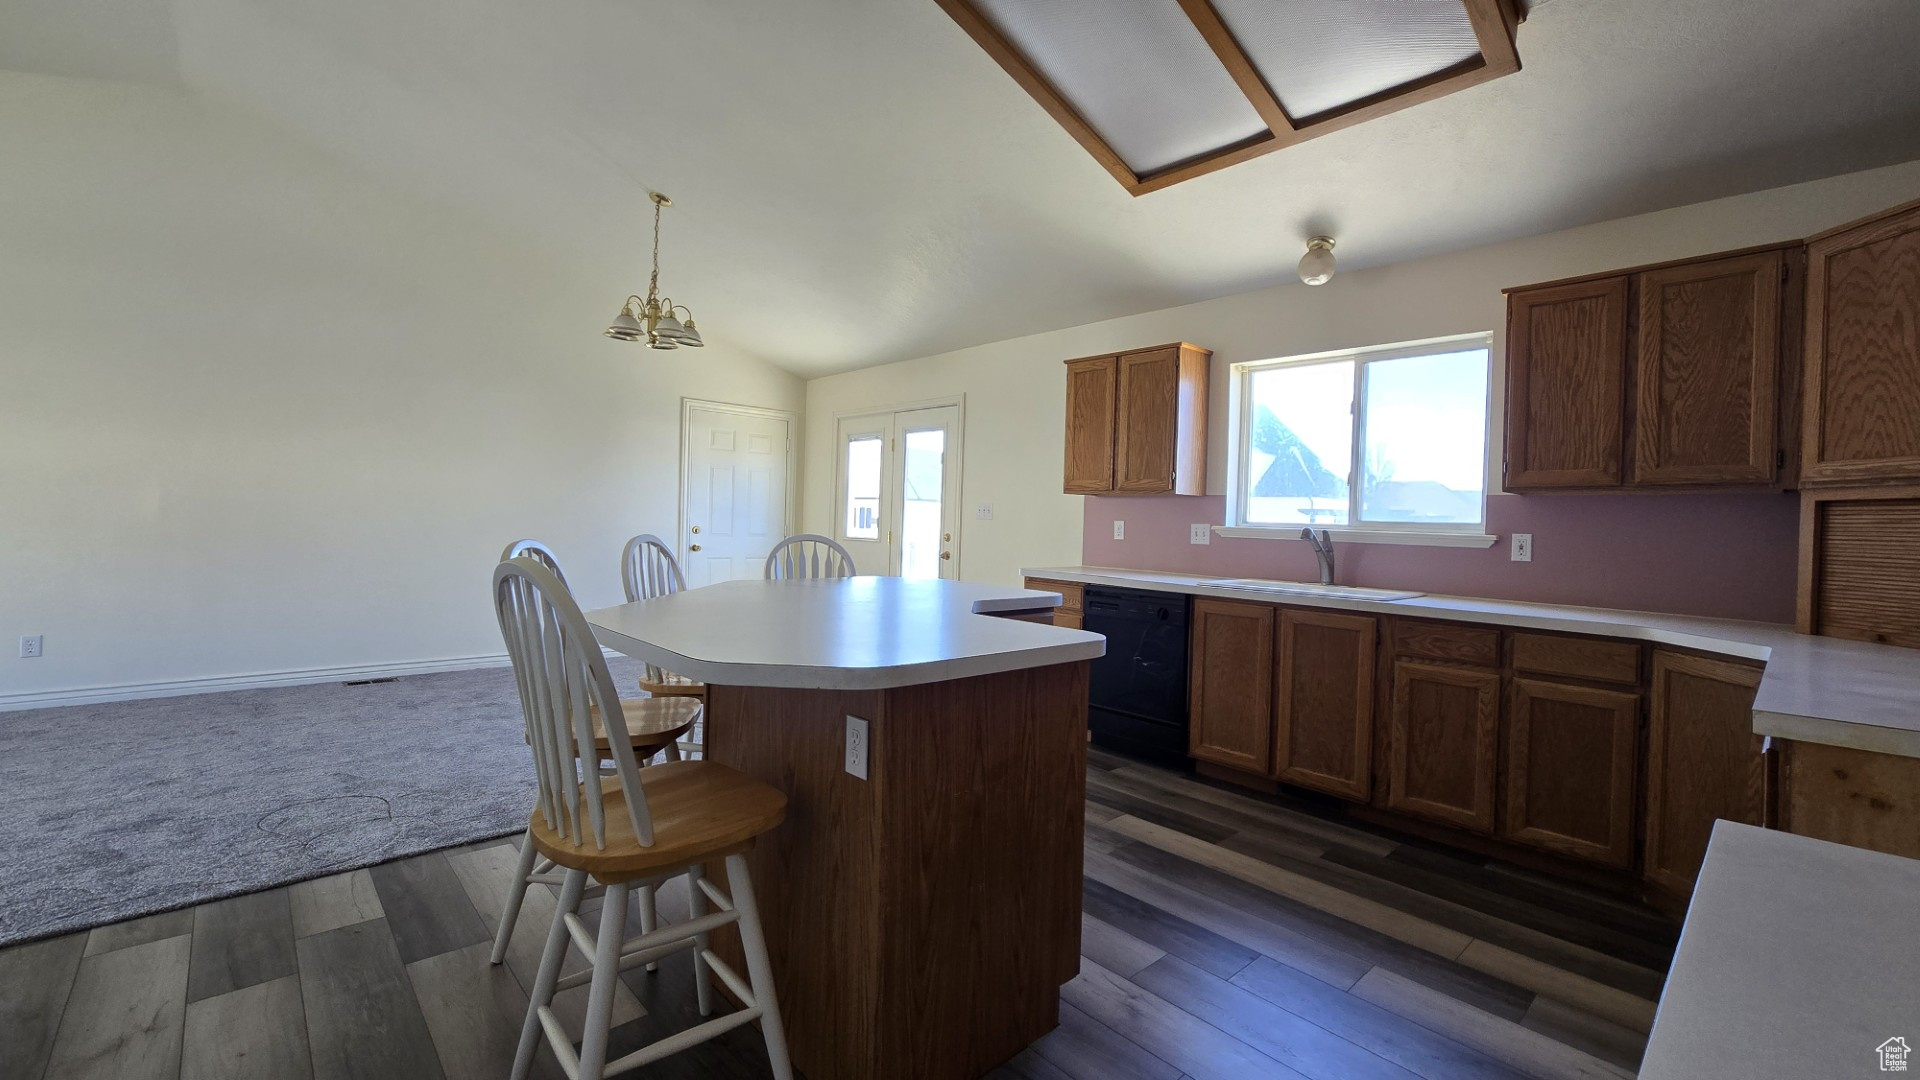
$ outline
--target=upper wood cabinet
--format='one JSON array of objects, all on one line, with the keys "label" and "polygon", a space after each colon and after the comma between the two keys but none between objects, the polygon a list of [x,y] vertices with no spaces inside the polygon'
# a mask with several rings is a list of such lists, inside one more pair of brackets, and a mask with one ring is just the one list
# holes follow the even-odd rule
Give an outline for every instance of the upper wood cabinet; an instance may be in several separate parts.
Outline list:
[{"label": "upper wood cabinet", "polygon": [[1750,255],[1668,267],[1637,274],[1638,310],[1634,374],[1637,389],[1633,423],[1632,482],[1647,485],[1686,484],[1771,485],[1778,467],[1777,406],[1785,256],[1780,249]]},{"label": "upper wood cabinet", "polygon": [[1141,350],[1068,361],[1064,492],[1071,494],[1171,494],[1196,495],[1205,494],[1207,386],[1210,351],[1184,342]]},{"label": "upper wood cabinet", "polygon": [[1512,293],[1509,297],[1505,484],[1511,490],[1619,485],[1623,477],[1623,434],[1628,303],[1627,278],[1616,277]]},{"label": "upper wood cabinet", "polygon": [[1761,825],[1764,811],[1765,767],[1759,737],[1753,734],[1752,706],[1762,670],[1757,666],[1655,649],[1652,662],[1647,768],[1645,880],[1667,893],[1683,897],[1690,894],[1716,819]]},{"label": "upper wood cabinet", "polygon": [[1376,618],[1302,609],[1281,609],[1280,620],[1274,775],[1278,780],[1362,801],[1370,796],[1378,624]]},{"label": "upper wood cabinet", "polygon": [[1920,480],[1920,258],[1920,201],[1812,238],[1807,249],[1806,372],[1802,480],[1807,486]]},{"label": "upper wood cabinet", "polygon": [[1090,494],[1111,493],[1114,489],[1115,421],[1118,357],[1106,356],[1069,361],[1067,367],[1064,491],[1069,494]]},{"label": "upper wood cabinet", "polygon": [[1798,625],[1800,632],[1920,648],[1920,485],[1882,485],[1870,487],[1813,489],[1802,493]]},{"label": "upper wood cabinet", "polygon": [[1195,758],[1265,775],[1269,772],[1272,760],[1275,607],[1265,604],[1196,597],[1191,607],[1189,752]]},{"label": "upper wood cabinet", "polygon": [[1787,329],[1796,327],[1798,247],[1787,245],[1631,270],[1567,282],[1509,290],[1505,487],[1509,490],[1593,490],[1677,487],[1775,487],[1782,479],[1781,380],[1798,372],[1786,354],[1798,355]]}]

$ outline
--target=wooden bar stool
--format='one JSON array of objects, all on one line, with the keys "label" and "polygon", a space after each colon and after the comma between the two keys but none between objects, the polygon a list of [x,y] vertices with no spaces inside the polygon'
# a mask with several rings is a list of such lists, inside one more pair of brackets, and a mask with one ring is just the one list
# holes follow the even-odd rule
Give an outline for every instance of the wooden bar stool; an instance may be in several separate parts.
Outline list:
[{"label": "wooden bar stool", "polygon": [[[511,1078],[525,1080],[542,1034],[569,1078],[593,1080],[639,1067],[750,1022],[759,1022],[775,1078],[793,1077],[758,909],[743,855],[757,837],[782,823],[787,799],[780,791],[711,761],[672,761],[639,769],[604,656],[581,612],[559,579],[531,557],[503,561],[494,574],[494,604],[518,681],[539,779],[539,801],[530,818],[529,845],[564,871],[559,904],[534,983]],[[744,1006],[607,1062],[612,997],[619,972],[683,949],[692,949],[700,1016],[712,1014],[710,971]],[[624,939],[628,890],[688,876],[692,905],[690,918]],[[587,1013],[578,1053],[550,1007],[555,992],[589,983]],[[737,924],[748,971],[745,980],[708,947],[711,930]],[[607,888],[596,935],[577,914],[589,877]],[[606,748],[615,765],[611,777],[586,764],[598,749],[593,724],[595,710],[605,721]],[[591,971],[560,979],[560,969],[570,943],[595,958]],[[724,859],[728,889],[723,893],[704,877],[704,865]]]},{"label": "wooden bar stool", "polygon": [[[622,581],[628,603],[681,592],[686,589],[685,577],[671,549],[658,537],[652,534],[640,534],[629,540],[623,550],[621,561]],[[680,697],[697,699],[704,705],[707,689],[704,682],[670,672],[652,664],[647,664],[639,682],[639,688],[654,697]],[[703,753],[704,734],[696,730],[692,738],[681,740],[682,752],[694,754]]]},{"label": "wooden bar stool", "polygon": [[857,574],[851,554],[840,544],[828,536],[802,533],[790,536],[780,541],[770,552],[762,567],[765,580],[829,578],[846,578]]},{"label": "wooden bar stool", "polygon": [[[702,702],[679,698],[623,699],[620,704],[631,750],[642,763],[663,752],[670,761],[680,759],[679,742],[701,718]],[[527,889],[536,884],[562,884],[562,878],[550,860],[536,858],[536,850],[528,835],[522,838],[514,881],[504,907],[490,959],[496,966],[504,960]],[[502,561],[526,556],[550,572],[564,590],[567,585],[554,553],[538,540],[522,539],[506,545]],[[607,733],[596,706],[589,712],[595,741],[594,767],[612,758]],[[651,928],[657,920],[651,888],[643,888],[639,901],[642,928]],[[529,719],[528,738],[531,744],[532,727]]]}]

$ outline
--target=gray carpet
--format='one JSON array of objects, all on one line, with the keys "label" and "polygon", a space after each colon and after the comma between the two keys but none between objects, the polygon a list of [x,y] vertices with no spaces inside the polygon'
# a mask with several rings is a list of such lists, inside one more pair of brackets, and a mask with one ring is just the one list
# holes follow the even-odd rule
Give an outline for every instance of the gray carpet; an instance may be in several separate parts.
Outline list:
[{"label": "gray carpet", "polygon": [[[72,931],[524,829],[534,798],[534,778],[510,668],[422,675],[362,686],[326,684],[0,713],[0,945]],[[640,665],[611,658],[617,685],[633,687]]]}]

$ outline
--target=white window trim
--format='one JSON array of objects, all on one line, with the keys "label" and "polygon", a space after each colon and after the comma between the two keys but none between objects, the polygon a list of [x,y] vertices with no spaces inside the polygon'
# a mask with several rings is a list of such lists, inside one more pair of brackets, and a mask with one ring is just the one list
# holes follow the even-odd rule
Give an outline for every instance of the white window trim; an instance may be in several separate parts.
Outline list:
[{"label": "white window trim", "polygon": [[[1343,349],[1280,359],[1242,362],[1232,365],[1229,386],[1229,415],[1234,419],[1227,456],[1226,524],[1213,527],[1213,533],[1224,537],[1300,541],[1300,527],[1246,523],[1242,477],[1250,436],[1250,413],[1245,407],[1250,375],[1257,370],[1293,365],[1351,359],[1363,360],[1356,368],[1356,394],[1360,392],[1366,362],[1430,354],[1454,346],[1478,346],[1489,351],[1487,429],[1482,438],[1490,458],[1492,397],[1491,333],[1484,332],[1435,338],[1380,347]],[[1321,526],[1336,542],[1489,549],[1500,537],[1485,531],[1487,493],[1490,489],[1490,463],[1483,474],[1480,523],[1467,524],[1400,524],[1367,522]],[[1355,423],[1353,455],[1357,457],[1363,433],[1360,423]]]}]

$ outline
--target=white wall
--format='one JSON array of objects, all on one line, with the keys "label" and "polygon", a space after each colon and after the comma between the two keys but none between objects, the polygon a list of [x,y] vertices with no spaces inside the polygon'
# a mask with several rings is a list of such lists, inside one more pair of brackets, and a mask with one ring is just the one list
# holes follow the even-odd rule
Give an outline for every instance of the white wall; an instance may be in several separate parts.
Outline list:
[{"label": "white wall", "polygon": [[[1496,371],[1504,371],[1504,287],[1800,237],[1920,195],[1920,161],[1337,276],[1319,289],[1294,284],[812,380],[807,386],[805,489],[808,528],[825,532],[832,526],[834,414],[940,395],[966,394],[963,575],[977,581],[1014,582],[1023,566],[1078,564],[1081,557],[1082,497],[1061,494],[1065,359],[1185,339],[1213,350],[1209,490],[1216,496],[1224,491],[1227,371],[1234,362],[1493,330]],[[1291,262],[1299,253],[1293,237],[1274,237],[1274,259]],[[970,512],[979,501],[995,503],[994,521],[975,521]]]},{"label": "white wall", "polygon": [[[585,605],[618,601],[617,554],[629,534],[676,531],[680,399],[684,395],[799,411],[803,388],[790,374],[719,347],[659,354],[599,336],[630,284],[556,265],[450,208],[421,201],[251,120],[166,88],[0,72],[0,528],[0,707],[50,700],[60,691],[501,654],[486,583],[502,544],[528,534],[555,545]],[[44,657],[16,661],[16,637],[44,634]]]}]

